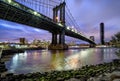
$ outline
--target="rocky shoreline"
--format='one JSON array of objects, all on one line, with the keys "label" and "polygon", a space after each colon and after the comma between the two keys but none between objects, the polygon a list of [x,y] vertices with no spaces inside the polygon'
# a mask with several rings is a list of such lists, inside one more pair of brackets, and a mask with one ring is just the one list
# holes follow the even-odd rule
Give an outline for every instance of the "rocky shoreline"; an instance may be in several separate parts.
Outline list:
[{"label": "rocky shoreline", "polygon": [[[115,59],[117,60],[113,60],[113,62],[100,64],[96,65],[84,66],[81,68],[76,70],[60,71],[56,71],[41,73],[40,72],[34,73],[22,74],[16,75],[12,73],[8,73],[4,74],[3,71],[6,71],[4,64],[5,63],[1,63],[0,66],[0,81],[110,81],[108,80],[92,80],[96,78],[94,77],[99,77],[103,78],[103,75],[104,77],[106,73],[112,73],[117,71],[118,73],[120,70],[120,59]],[[1,69],[2,68],[4,69]]]},{"label": "rocky shoreline", "polygon": [[5,66],[4,62],[0,62],[0,74],[3,72],[7,71],[6,67]]}]

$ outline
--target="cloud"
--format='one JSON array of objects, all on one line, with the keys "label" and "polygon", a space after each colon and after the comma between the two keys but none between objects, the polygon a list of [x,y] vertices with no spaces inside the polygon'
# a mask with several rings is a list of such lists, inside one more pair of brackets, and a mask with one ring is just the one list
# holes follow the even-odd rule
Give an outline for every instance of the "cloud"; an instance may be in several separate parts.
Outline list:
[{"label": "cloud", "polygon": [[52,37],[48,35],[51,34],[47,31],[41,30],[33,27],[25,26],[27,25],[18,24],[16,23],[3,20],[0,20],[1,24],[0,22],[0,32],[1,36],[0,37],[0,41],[6,41],[10,40],[8,41],[15,40],[19,40],[19,38],[24,37],[28,40],[41,39],[41,40],[45,39],[49,40],[50,37]]}]

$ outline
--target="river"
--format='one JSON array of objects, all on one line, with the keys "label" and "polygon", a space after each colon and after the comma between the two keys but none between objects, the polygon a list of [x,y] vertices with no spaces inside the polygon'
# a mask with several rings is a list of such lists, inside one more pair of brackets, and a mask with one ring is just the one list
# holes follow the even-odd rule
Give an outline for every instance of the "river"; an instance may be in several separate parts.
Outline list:
[{"label": "river", "polygon": [[26,51],[23,53],[18,53],[14,54],[11,58],[10,56],[8,61],[7,59],[5,63],[6,65],[6,67],[10,73],[20,74],[24,73],[24,74],[28,73],[39,72],[46,72],[54,70],[59,70],[59,71],[63,70],[76,69],[86,65],[93,65],[105,62],[109,62],[113,60],[118,58],[116,54],[115,53],[116,50],[119,50],[116,48],[80,48],[82,49],[77,49],[61,50],[32,50]]}]

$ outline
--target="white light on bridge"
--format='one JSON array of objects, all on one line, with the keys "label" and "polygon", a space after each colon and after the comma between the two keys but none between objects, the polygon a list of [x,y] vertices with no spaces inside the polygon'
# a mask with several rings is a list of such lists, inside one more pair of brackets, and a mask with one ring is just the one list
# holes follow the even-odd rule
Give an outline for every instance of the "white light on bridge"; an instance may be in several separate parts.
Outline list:
[{"label": "white light on bridge", "polygon": [[7,1],[10,3],[13,1],[9,0]]},{"label": "white light on bridge", "polygon": [[71,30],[74,32],[74,29]]},{"label": "white light on bridge", "polygon": [[38,12],[34,11],[33,10],[33,14],[37,16],[41,17],[41,16]]},{"label": "white light on bridge", "polygon": [[60,23],[57,24],[62,27],[64,26]]},{"label": "white light on bridge", "polygon": [[77,30],[75,30],[75,33],[77,33]]},{"label": "white light on bridge", "polygon": [[67,26],[67,29],[70,30],[70,28],[71,27]]},{"label": "white light on bridge", "polygon": [[34,13],[33,11],[34,15],[37,15],[37,12],[34,11]]}]

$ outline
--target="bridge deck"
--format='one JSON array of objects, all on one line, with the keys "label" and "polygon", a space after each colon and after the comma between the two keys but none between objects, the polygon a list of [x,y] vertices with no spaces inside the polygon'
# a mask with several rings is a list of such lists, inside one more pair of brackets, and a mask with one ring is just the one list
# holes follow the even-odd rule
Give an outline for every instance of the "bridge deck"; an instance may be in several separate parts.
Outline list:
[{"label": "bridge deck", "polygon": [[[64,28],[64,27],[57,24],[58,23],[53,22],[53,20],[37,12],[35,12],[35,11],[16,2],[10,3],[5,1],[8,1],[6,0],[0,0],[0,18],[6,20],[8,20],[13,22],[17,22],[18,23],[23,24],[34,27],[46,30],[50,32],[54,32],[58,33],[62,31]],[[79,34],[67,29],[66,27],[65,29],[65,34],[68,36],[80,39],[90,43],[95,44],[95,42],[84,36],[80,34]]]}]

